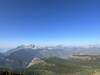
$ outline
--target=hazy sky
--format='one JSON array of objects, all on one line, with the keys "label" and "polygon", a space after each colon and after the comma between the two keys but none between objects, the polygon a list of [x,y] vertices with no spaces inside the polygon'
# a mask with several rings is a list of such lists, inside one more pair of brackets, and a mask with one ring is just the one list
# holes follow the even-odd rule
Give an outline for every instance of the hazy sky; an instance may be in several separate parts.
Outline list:
[{"label": "hazy sky", "polygon": [[0,0],[0,47],[4,47],[13,46],[24,43],[34,43],[43,45],[48,44],[83,44],[94,43],[99,44],[100,42],[100,0]]}]

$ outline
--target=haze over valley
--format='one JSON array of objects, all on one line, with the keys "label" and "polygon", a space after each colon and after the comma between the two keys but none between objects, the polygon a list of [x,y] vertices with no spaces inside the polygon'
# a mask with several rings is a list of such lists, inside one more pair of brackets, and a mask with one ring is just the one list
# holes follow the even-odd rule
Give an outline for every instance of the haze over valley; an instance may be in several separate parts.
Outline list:
[{"label": "haze over valley", "polygon": [[[80,47],[63,46],[43,47],[38,47],[34,45],[30,44],[31,45],[21,45],[13,49],[11,49],[3,53],[0,53],[0,67],[2,71],[9,71],[19,73],[19,72],[25,75],[31,74],[30,75],[35,73],[36,71],[36,75],[39,73],[39,75],[49,75],[47,74],[53,75],[51,74],[58,75],[63,75],[68,74],[73,75],[77,74],[75,75],[94,75],[98,73],[99,73],[99,69],[100,61],[99,62],[100,56],[100,47],[96,46]],[[10,70],[7,70],[8,69]]]}]

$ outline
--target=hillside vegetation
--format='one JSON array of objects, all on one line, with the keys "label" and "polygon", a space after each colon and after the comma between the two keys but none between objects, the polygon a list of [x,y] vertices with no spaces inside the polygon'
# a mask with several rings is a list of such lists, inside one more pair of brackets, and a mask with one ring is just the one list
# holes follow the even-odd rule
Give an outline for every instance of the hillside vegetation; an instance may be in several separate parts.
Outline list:
[{"label": "hillside vegetation", "polygon": [[[32,61],[31,65],[20,71],[14,70],[15,71],[6,69],[4,69],[2,70],[0,75],[12,75],[10,74],[15,75],[98,75],[100,72],[100,58],[99,58],[100,56],[88,55],[89,56],[85,55],[74,55],[74,56],[68,59],[63,59],[55,57],[45,58],[40,59],[36,59]],[[85,57],[88,57],[92,59],[88,59]],[[78,56],[80,59],[77,59]],[[39,63],[34,63],[37,62]],[[9,73],[4,73],[7,72]]]}]

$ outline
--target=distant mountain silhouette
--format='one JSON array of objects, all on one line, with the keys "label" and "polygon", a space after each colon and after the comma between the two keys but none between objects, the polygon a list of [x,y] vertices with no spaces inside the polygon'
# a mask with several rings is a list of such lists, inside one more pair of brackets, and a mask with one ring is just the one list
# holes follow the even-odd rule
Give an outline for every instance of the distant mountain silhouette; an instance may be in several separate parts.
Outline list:
[{"label": "distant mountain silhouette", "polygon": [[100,48],[96,47],[83,48],[77,47],[64,47],[60,46],[52,47],[45,47],[35,48],[35,45],[22,45],[20,46],[19,46],[6,52],[5,54],[0,53],[0,67],[8,67],[14,69],[22,69],[27,67],[32,60],[32,59],[37,58],[41,58],[39,59],[43,58],[56,57],[67,59],[65,58],[67,58],[74,54],[98,54],[99,56],[100,52]]}]

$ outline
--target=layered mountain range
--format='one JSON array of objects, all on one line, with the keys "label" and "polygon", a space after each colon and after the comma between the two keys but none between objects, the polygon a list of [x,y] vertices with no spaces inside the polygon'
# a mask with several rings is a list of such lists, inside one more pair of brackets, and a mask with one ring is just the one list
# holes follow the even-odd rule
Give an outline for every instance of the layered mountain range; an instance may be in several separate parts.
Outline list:
[{"label": "layered mountain range", "polygon": [[[46,58],[53,57],[57,57],[61,58],[66,59],[72,55],[75,54],[93,54],[100,55],[100,48],[98,47],[90,47],[86,48],[80,47],[57,47],[59,46],[53,47],[35,47],[35,45],[23,45],[19,46],[13,49],[9,50],[6,52],[2,54],[1,52],[0,55],[0,67],[3,68],[19,69],[23,69],[28,67],[31,63],[32,62],[33,64],[35,60],[34,59],[39,59],[35,61],[38,62],[42,62],[43,64],[43,60],[41,59]],[[32,61],[33,60],[33,63]]]}]

